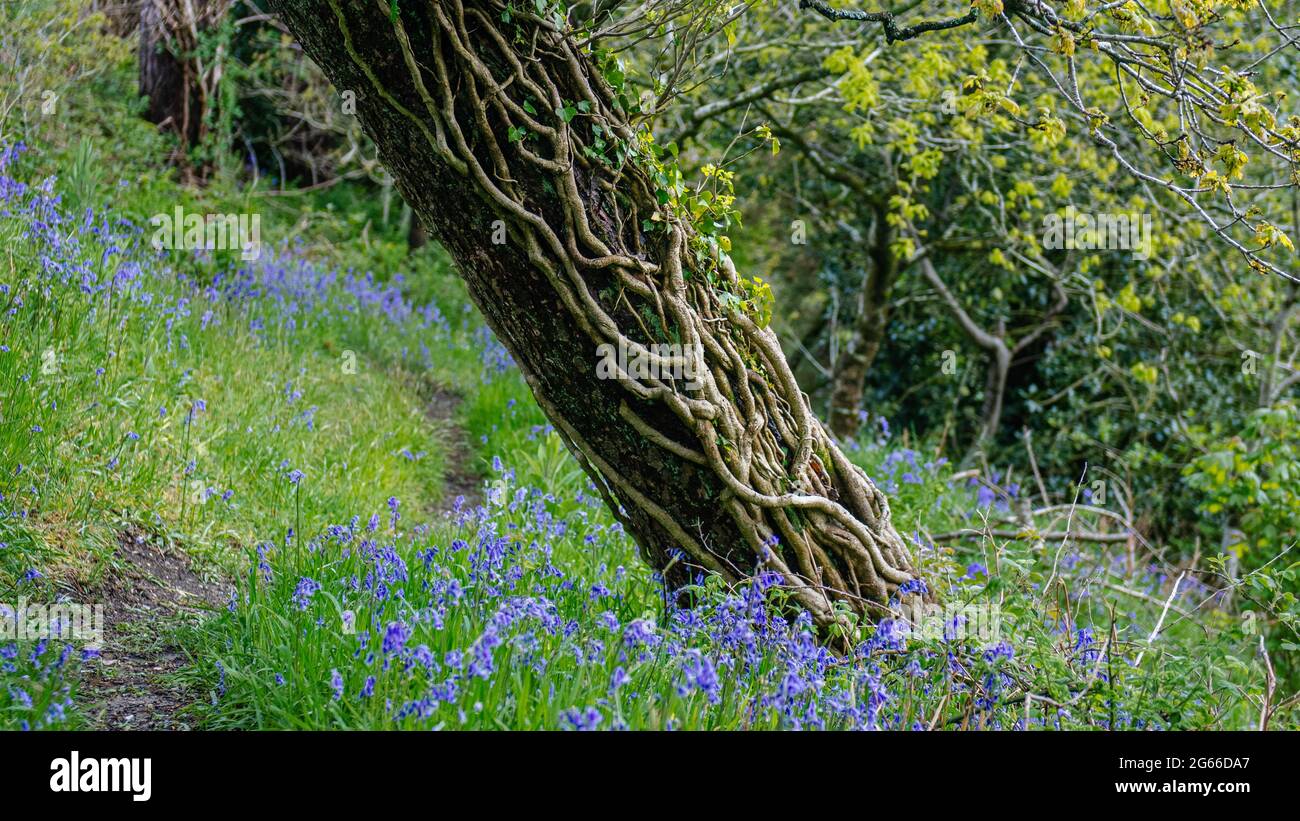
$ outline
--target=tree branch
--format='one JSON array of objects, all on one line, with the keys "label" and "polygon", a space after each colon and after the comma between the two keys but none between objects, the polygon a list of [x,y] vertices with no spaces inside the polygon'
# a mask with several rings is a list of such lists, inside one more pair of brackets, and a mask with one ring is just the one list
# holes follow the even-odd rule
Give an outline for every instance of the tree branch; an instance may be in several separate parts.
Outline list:
[{"label": "tree branch", "polygon": [[882,24],[888,43],[912,39],[924,33],[955,28],[975,22],[978,18],[978,10],[973,8],[964,16],[932,21],[923,21],[914,25],[901,28],[897,26],[892,12],[868,12],[860,10],[847,10],[835,9],[823,0],[800,0],[799,9],[811,9],[829,20],[836,21],[878,22]]}]

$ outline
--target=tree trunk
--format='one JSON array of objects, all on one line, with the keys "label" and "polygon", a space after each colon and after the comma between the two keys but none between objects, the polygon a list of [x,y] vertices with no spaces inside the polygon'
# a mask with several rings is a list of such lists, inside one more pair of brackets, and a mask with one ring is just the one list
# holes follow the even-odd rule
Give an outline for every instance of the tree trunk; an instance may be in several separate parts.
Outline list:
[{"label": "tree trunk", "polygon": [[1008,377],[1015,358],[1054,328],[1058,317],[1069,304],[1068,295],[1057,278],[1051,281],[1051,285],[1055,298],[1053,304],[1047,308],[1038,322],[1014,343],[1008,343],[1005,319],[999,318],[993,332],[983,328],[974,320],[947,286],[928,256],[919,259],[923,277],[929,282],[949,308],[960,327],[975,343],[989,353],[989,358],[979,432],[961,461],[963,465],[972,464],[977,456],[993,441],[1000,429]]},{"label": "tree trunk", "polygon": [[356,92],[358,115],[407,202],[451,254],[487,322],[513,356],[538,402],[613,510],[670,587],[678,587],[711,570],[732,584],[762,571],[773,571],[821,627],[844,623],[843,609],[877,615],[915,573],[906,546],[892,526],[887,498],[837,448],[795,383],[775,335],[743,308],[744,288],[730,261],[663,197],[649,143],[633,130],[594,60],[527,7],[490,0],[440,0],[400,5],[395,17],[387,0],[273,0],[272,5],[338,89]]},{"label": "tree trunk", "polygon": [[221,21],[233,0],[141,0],[139,12],[140,45],[139,50],[139,91],[147,100],[146,118],[164,130],[176,134],[179,140],[178,154],[173,158],[190,182],[206,177],[207,168],[195,167],[189,160],[188,151],[201,144],[207,132],[207,109],[220,81],[221,62],[219,58],[204,63],[195,54],[202,33]]},{"label": "tree trunk", "polygon": [[870,267],[864,281],[856,323],[846,351],[835,364],[831,401],[831,430],[840,440],[846,441],[855,437],[860,427],[866,378],[883,342],[889,319],[891,294],[898,267],[890,245],[893,233],[886,220],[885,208],[879,205],[876,209],[875,236],[870,257]]},{"label": "tree trunk", "polygon": [[1004,320],[999,319],[993,335],[1001,344],[989,347],[989,360],[986,373],[986,382],[982,406],[980,427],[976,437],[962,463],[967,464],[973,463],[975,456],[993,443],[1000,429],[1007,382],[1012,360],[1012,351],[1004,341],[1006,333]]}]

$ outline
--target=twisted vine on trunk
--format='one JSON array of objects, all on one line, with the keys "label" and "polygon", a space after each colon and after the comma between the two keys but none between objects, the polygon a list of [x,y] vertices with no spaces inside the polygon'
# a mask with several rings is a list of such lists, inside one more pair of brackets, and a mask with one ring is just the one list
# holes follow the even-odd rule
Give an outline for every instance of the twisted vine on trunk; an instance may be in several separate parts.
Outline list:
[{"label": "twisted vine on trunk", "polygon": [[[540,405],[651,563],[676,587],[707,569],[734,584],[762,569],[774,571],[820,626],[842,622],[841,608],[877,613],[915,573],[905,544],[892,526],[887,498],[836,447],[799,390],[774,334],[736,306],[742,288],[734,266],[669,205],[663,205],[644,161],[602,160],[598,141],[636,153],[643,145],[589,56],[549,18],[494,0],[405,1],[394,18],[388,0],[275,0],[282,18],[340,91],[355,91],[359,116],[408,202],[450,251],[487,321],[513,355]],[[598,378],[597,347],[620,345],[658,367],[661,377]],[[658,343],[678,343],[671,355],[646,347]],[[668,373],[698,374],[692,385]]]}]

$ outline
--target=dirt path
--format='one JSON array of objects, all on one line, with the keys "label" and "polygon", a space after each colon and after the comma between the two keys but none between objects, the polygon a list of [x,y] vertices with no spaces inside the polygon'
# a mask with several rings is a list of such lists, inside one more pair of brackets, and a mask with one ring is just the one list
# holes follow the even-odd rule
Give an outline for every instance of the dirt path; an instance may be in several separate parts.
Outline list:
[{"label": "dirt path", "polygon": [[164,548],[137,531],[121,532],[113,563],[100,594],[105,604],[106,627],[100,660],[88,664],[80,687],[82,707],[93,729],[120,730],[190,729],[180,710],[198,698],[175,680],[175,675],[190,661],[184,652],[172,642],[171,635],[180,618],[221,607],[229,600],[230,585],[203,579],[185,557]]},{"label": "dirt path", "polygon": [[440,513],[451,510],[458,496],[464,496],[466,507],[480,504],[482,497],[481,477],[473,470],[475,456],[468,442],[467,435],[457,419],[457,411],[462,402],[461,396],[439,385],[426,408],[426,415],[440,426],[446,457],[445,462],[443,496],[433,510]]}]

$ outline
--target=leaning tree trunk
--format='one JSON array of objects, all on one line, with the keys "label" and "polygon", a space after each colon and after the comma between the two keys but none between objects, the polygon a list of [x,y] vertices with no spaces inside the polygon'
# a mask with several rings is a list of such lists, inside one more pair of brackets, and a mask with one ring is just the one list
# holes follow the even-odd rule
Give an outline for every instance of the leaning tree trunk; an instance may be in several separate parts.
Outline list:
[{"label": "leaning tree trunk", "polygon": [[180,142],[174,160],[190,182],[206,178],[208,168],[190,162],[189,150],[201,144],[207,133],[209,112],[221,79],[222,61],[220,53],[206,61],[197,54],[201,35],[223,19],[233,0],[141,0],[139,10],[139,92],[147,99],[146,118],[163,130],[176,134]]},{"label": "leaning tree trunk", "polygon": [[[900,586],[916,578],[907,548],[893,527],[886,497],[837,448],[800,393],[774,334],[740,308],[742,287],[732,263],[698,234],[652,182],[646,140],[635,132],[588,54],[525,3],[508,6],[500,0],[403,0],[395,16],[390,0],[273,0],[272,5],[339,90],[355,92],[358,116],[403,195],[454,258],[477,306],[514,357],[539,404],[653,566],[676,588],[709,570],[734,583],[763,570],[775,572],[822,627],[843,621],[842,608],[879,614]],[[597,364],[601,345],[619,346],[657,367],[602,380]],[[679,349],[645,347],[679,342]]]}]

